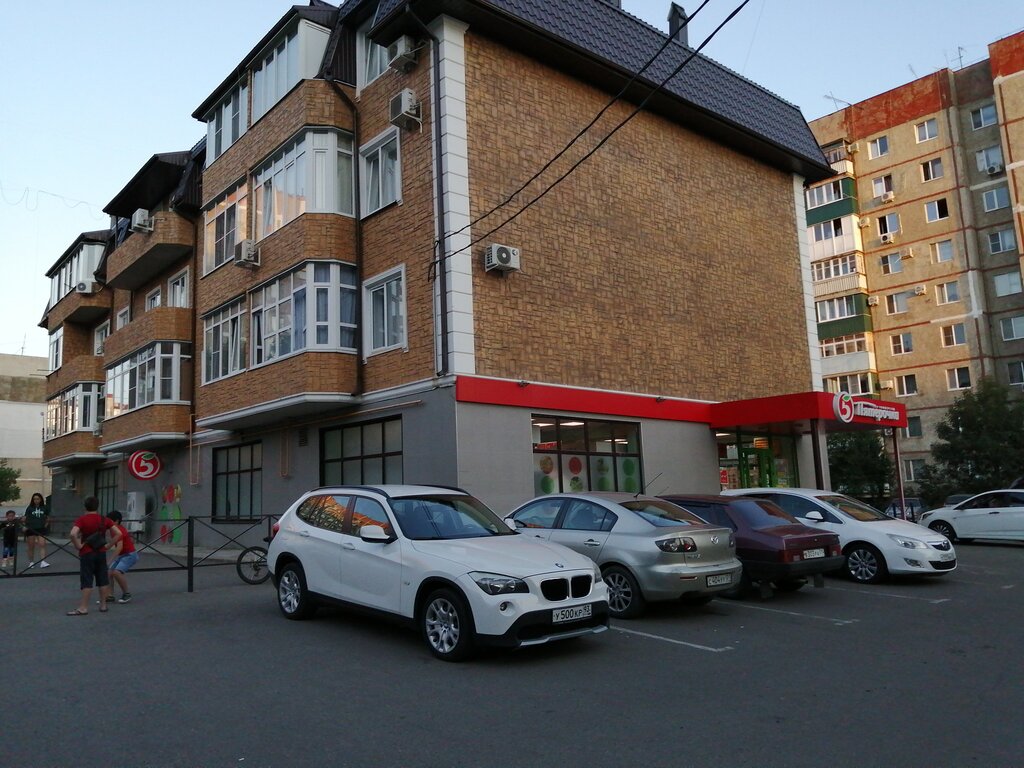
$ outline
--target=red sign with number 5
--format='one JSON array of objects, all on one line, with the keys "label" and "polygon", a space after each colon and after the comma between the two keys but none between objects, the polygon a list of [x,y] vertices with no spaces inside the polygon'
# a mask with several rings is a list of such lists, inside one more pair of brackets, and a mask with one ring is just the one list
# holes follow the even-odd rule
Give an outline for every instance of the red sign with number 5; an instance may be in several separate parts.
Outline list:
[{"label": "red sign with number 5", "polygon": [[128,458],[128,468],[130,473],[136,478],[142,480],[146,480],[154,478],[159,474],[162,468],[162,464],[159,458],[155,453],[148,451],[136,451]]}]

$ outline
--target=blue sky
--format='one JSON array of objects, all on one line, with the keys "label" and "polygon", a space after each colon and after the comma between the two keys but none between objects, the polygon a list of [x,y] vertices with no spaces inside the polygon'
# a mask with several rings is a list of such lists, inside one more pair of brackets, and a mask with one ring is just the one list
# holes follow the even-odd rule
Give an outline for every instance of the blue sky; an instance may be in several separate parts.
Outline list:
[{"label": "blue sky", "polygon": [[[89,0],[50,0],[44,3],[4,3],[0,9],[0,27],[21,32],[7,37],[0,49],[0,232],[0,301],[5,319],[0,325],[0,353],[46,355],[47,334],[36,326],[44,310],[49,290],[45,272],[80,232],[107,227],[108,218],[101,210],[153,153],[188,149],[204,135],[204,127],[189,115],[291,5],[287,0]],[[969,5],[951,0],[754,0],[705,48],[705,53],[801,107],[808,120],[835,110],[830,94],[842,102],[855,102],[941,68],[986,58],[988,43],[1024,27],[1024,6],[1005,0],[977,0]],[[690,43],[696,47],[740,0],[712,0],[690,26]],[[666,31],[669,0],[622,0],[624,9]],[[855,29],[859,44],[845,43]],[[698,2],[680,3],[691,12]]]}]

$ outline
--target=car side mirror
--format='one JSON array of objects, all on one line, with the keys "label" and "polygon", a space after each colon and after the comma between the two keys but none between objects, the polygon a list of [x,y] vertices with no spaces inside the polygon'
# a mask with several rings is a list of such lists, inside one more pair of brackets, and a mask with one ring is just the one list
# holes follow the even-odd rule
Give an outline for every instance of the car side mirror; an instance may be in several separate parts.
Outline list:
[{"label": "car side mirror", "polygon": [[511,522],[515,528],[519,529],[527,527],[525,523],[520,520],[512,518]]},{"label": "car side mirror", "polygon": [[809,520],[819,522],[824,522],[824,517],[820,511],[812,510],[806,513],[806,519]]},{"label": "car side mirror", "polygon": [[376,525],[368,525],[360,528],[359,534],[361,539],[365,542],[372,543],[380,543],[384,544],[389,543],[395,539],[387,533],[382,526]]}]

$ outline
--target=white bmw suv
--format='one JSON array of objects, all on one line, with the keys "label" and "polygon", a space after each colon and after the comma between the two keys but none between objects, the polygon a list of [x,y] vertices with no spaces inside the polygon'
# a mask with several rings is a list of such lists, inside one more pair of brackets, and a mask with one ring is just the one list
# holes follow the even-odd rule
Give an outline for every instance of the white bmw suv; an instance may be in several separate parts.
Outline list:
[{"label": "white bmw suv", "polygon": [[274,577],[280,610],[289,619],[309,618],[320,603],[347,604],[400,616],[416,624],[433,655],[453,662],[465,658],[476,644],[519,647],[604,631],[608,624],[608,594],[599,569],[587,558],[561,546],[516,533],[476,498],[461,490],[440,486],[330,486],[303,494],[280,518],[268,554],[268,565]]}]

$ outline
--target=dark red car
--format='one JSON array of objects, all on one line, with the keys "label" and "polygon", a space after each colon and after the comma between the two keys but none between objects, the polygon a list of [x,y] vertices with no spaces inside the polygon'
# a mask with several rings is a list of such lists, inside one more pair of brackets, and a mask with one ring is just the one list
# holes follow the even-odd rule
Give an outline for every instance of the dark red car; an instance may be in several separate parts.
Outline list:
[{"label": "dark red car", "polygon": [[806,585],[808,577],[813,577],[816,586],[822,586],[822,574],[842,568],[845,560],[836,534],[805,526],[772,502],[748,497],[705,495],[666,495],[661,498],[684,507],[711,524],[730,528],[735,532],[737,557],[745,566],[739,592],[752,585],[758,586],[763,596],[769,594],[772,586],[779,591],[795,591]]}]

